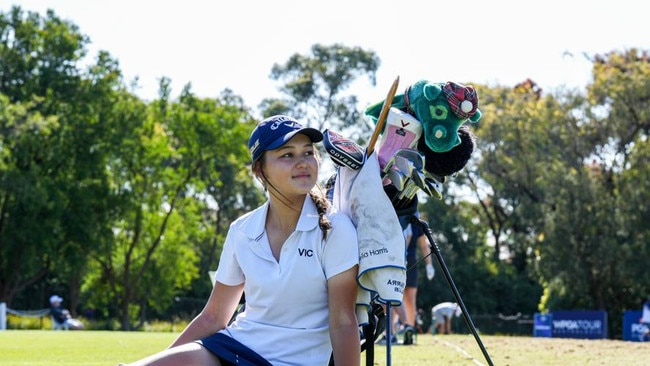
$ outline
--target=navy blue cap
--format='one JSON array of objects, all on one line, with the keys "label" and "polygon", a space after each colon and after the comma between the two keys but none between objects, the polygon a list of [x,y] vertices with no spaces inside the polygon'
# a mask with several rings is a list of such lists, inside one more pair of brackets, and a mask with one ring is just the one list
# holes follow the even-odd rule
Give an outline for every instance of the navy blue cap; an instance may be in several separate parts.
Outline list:
[{"label": "navy blue cap", "polygon": [[283,145],[299,132],[309,137],[312,142],[319,142],[323,140],[323,136],[321,132],[314,128],[304,127],[293,118],[283,115],[275,115],[261,121],[253,131],[249,140],[248,145],[253,161],[259,159],[264,151],[277,149]]}]

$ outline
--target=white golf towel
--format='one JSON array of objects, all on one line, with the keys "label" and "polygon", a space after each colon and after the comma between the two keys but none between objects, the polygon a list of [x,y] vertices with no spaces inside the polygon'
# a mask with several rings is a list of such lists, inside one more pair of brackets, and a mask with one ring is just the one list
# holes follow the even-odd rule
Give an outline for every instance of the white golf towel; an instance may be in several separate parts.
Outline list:
[{"label": "white golf towel", "polygon": [[371,292],[376,292],[380,302],[398,306],[402,302],[406,279],[405,246],[403,231],[394,208],[383,189],[378,158],[374,152],[365,162],[361,169],[354,170],[343,167],[339,168],[334,190],[333,205],[335,209],[349,216],[357,229],[359,249],[359,260],[360,264],[358,281],[360,286],[360,292],[358,296],[358,304],[364,310],[358,309],[358,316],[361,324],[364,314],[367,320],[367,310],[370,305]]}]

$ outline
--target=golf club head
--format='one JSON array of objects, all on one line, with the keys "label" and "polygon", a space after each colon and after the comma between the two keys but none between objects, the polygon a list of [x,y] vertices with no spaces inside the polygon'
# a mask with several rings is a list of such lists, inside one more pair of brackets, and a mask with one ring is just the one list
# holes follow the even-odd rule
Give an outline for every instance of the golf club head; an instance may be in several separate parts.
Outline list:
[{"label": "golf club head", "polygon": [[443,198],[442,197],[442,183],[444,183],[444,177],[440,180],[435,176],[425,171],[425,183],[427,187],[427,194],[432,197],[439,199]]},{"label": "golf club head", "polygon": [[395,159],[405,159],[409,161],[413,164],[414,169],[419,170],[423,170],[425,165],[425,158],[423,154],[416,150],[412,149],[399,149],[395,154]]},{"label": "golf club head", "polygon": [[395,162],[394,166],[405,175],[410,176],[414,170],[415,168],[415,164],[410,160],[404,157],[396,155],[394,158]]},{"label": "golf club head", "polygon": [[401,172],[397,170],[393,169],[389,169],[386,173],[386,177],[388,178],[398,191],[402,191],[408,178],[407,176],[406,176]]},{"label": "golf club head", "polygon": [[327,152],[334,163],[340,166],[344,166],[353,170],[357,170],[361,168],[365,161],[365,152],[363,148],[353,141],[339,134],[328,129],[326,129],[323,134],[323,144]]}]

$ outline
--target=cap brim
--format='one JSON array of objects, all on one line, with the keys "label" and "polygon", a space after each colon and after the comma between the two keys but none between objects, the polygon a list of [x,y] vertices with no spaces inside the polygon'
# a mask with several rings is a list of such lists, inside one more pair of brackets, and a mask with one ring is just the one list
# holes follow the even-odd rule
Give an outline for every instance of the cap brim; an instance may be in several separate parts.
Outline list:
[{"label": "cap brim", "polygon": [[298,133],[303,134],[310,138],[311,142],[321,142],[323,139],[323,134],[318,130],[310,127],[306,127],[291,132],[277,139],[267,146],[265,150],[273,150],[278,148],[282,146],[292,138]]}]

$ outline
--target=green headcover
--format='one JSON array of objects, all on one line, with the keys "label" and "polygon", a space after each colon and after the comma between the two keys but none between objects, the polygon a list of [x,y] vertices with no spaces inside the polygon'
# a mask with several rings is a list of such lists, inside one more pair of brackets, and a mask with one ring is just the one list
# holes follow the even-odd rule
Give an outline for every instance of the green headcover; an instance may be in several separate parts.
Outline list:
[{"label": "green headcover", "polygon": [[[462,142],[458,131],[465,122],[478,122],[482,115],[478,107],[478,96],[473,87],[453,82],[439,83],[433,83],[425,80],[421,80],[407,88],[404,94],[396,94],[391,105],[414,116],[422,123],[424,131],[422,137],[428,148],[437,153],[443,153],[448,152]],[[384,102],[382,101],[368,107],[364,113],[376,123]]]}]

